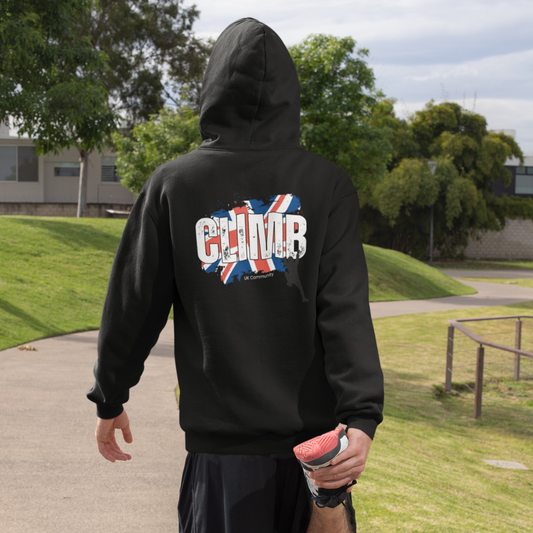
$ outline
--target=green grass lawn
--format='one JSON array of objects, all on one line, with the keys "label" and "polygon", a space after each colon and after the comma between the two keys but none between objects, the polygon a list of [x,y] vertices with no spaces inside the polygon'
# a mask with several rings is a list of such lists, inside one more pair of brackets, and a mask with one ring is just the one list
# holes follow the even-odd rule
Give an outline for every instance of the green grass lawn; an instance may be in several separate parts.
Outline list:
[{"label": "green grass lawn", "polygon": [[[474,401],[472,393],[463,391],[459,396],[435,397],[433,385],[444,385],[447,319],[519,314],[533,315],[533,302],[504,307],[474,309],[379,319],[374,321],[385,376],[386,396],[385,421],[378,429],[366,470],[356,488],[354,497],[359,515],[359,533],[422,532],[426,533],[509,532],[523,533],[532,529],[533,520],[533,360],[522,360],[523,381],[512,382],[512,356],[487,351],[482,418],[477,420],[473,419]],[[473,378],[476,345],[456,332],[456,346],[463,366],[456,365],[454,379],[462,373]],[[483,459],[505,460],[521,462],[531,470],[509,470],[497,468],[484,463]],[[533,345],[533,320],[527,324],[529,348]],[[511,340],[514,330],[514,321],[505,325]]]},{"label": "green grass lawn", "polygon": [[477,292],[472,288],[467,286],[431,267],[409,256],[396,251],[365,245],[365,253],[369,272],[370,300],[374,302],[381,301],[390,301],[412,299],[424,299],[469,294]]},{"label": "green grass lawn", "polygon": [[[72,332],[98,328],[109,275],[114,255],[125,224],[125,220],[1,216],[0,221],[0,350],[37,339]],[[473,290],[434,269],[400,253],[368,246],[366,250],[370,273],[370,295],[372,301],[426,298],[468,293]]]},{"label": "green grass lawn", "polygon": [[125,221],[112,219],[88,219],[29,217],[9,217],[1,216],[0,221],[0,350],[40,338],[72,332],[98,328],[110,269]]}]

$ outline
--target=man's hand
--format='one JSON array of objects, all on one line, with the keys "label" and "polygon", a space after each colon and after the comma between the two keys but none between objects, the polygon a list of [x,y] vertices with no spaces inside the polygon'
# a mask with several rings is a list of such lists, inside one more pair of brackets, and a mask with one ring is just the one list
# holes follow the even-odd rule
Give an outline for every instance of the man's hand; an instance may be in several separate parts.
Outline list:
[{"label": "man's hand", "polygon": [[129,425],[129,420],[125,410],[118,417],[111,419],[104,419],[98,418],[96,428],[95,435],[99,451],[106,460],[113,462],[117,460],[126,461],[131,459],[131,455],[122,452],[115,439],[115,429],[122,430],[122,435],[125,442],[130,444],[133,440]]},{"label": "man's hand", "polygon": [[[370,437],[360,430],[351,427],[347,432],[349,442],[348,447],[344,451],[331,461],[331,466],[311,472],[310,477],[315,481],[315,485],[327,489],[334,489],[350,483],[355,479],[359,478],[363,472],[372,441]],[[351,486],[347,491],[351,491]]]}]

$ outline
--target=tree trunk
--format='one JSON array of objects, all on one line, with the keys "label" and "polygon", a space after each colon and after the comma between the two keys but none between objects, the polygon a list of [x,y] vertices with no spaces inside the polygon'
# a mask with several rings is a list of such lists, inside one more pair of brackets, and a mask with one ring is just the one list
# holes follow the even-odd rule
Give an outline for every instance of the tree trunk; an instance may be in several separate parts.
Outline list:
[{"label": "tree trunk", "polygon": [[87,191],[88,159],[89,152],[84,150],[80,150],[79,160],[80,162],[79,190],[78,198],[77,217],[79,218],[84,216],[84,214],[87,202]]}]

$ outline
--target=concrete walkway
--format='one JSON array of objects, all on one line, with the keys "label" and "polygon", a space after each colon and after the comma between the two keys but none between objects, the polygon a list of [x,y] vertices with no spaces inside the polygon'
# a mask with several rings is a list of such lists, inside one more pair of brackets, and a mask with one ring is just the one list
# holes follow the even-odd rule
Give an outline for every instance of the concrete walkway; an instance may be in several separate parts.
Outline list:
[{"label": "concrete walkway", "polygon": [[[164,533],[177,531],[176,505],[185,453],[183,433],[179,427],[174,390],[176,383],[173,355],[172,325],[168,324],[147,362],[140,384],[134,388],[127,406],[134,438],[133,444],[125,446],[134,458],[130,462],[110,464],[99,455],[94,440],[95,408],[85,397],[85,392],[93,384],[92,368],[96,358],[97,332],[79,333],[30,343],[37,351],[22,351],[16,348],[0,352],[0,408],[2,427],[0,434],[0,532],[9,533]],[[533,290],[511,285],[470,283],[480,292],[476,295],[403,302],[384,302],[371,304],[374,318],[404,314],[497,305],[533,300]]]},{"label": "concrete walkway", "polygon": [[38,351],[22,351],[16,348],[0,351],[0,421],[0,532],[7,533],[156,533],[178,532],[176,507],[185,453],[183,433],[179,427],[178,411],[175,399],[176,375],[174,366],[172,323],[165,328],[147,363],[141,382],[133,389],[127,407],[135,442],[126,446],[133,457],[128,463],[108,463],[99,454],[94,440],[95,406],[84,397],[93,382],[92,370],[96,357],[97,332],[88,332],[47,339],[30,343]]},{"label": "concrete walkway", "polygon": [[533,301],[533,289],[516,285],[499,284],[495,283],[462,281],[463,283],[476,289],[478,294],[459,296],[455,296],[423,300],[414,300],[391,302],[375,302],[370,304],[372,317],[375,319],[393,316],[460,309],[495,306],[502,306],[529,301]]},{"label": "concrete walkway", "polygon": [[533,278],[533,270],[519,270],[515,269],[509,270],[467,270],[445,269],[441,269],[441,271],[451,277],[458,278],[504,278],[502,279],[511,278]]}]

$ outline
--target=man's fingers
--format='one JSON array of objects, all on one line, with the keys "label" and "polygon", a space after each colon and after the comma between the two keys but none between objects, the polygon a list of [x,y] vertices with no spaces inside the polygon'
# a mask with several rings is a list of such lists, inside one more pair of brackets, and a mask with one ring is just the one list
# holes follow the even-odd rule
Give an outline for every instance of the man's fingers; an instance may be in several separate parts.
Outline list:
[{"label": "man's fingers", "polygon": [[354,454],[357,454],[358,450],[354,450],[354,447],[349,445],[346,449],[334,458],[331,463],[332,466],[338,465],[340,463],[354,456]]},{"label": "man's fingers", "polygon": [[360,457],[352,457],[335,466],[331,466],[317,470],[311,473],[311,478],[317,480],[331,481],[349,476],[355,473],[360,475],[364,469],[365,465],[364,459]]},{"label": "man's fingers", "polygon": [[314,478],[314,484],[321,487],[326,488],[337,488],[345,485],[355,479],[359,479],[362,474],[362,469],[352,469],[352,470],[333,476],[325,478],[324,477],[318,478]]},{"label": "man's fingers", "polygon": [[98,448],[101,455],[107,460],[114,463],[118,460],[122,461],[126,461],[131,459],[131,455],[123,452],[115,441],[111,441],[107,443],[98,442]]},{"label": "man's fingers", "polygon": [[351,482],[352,480],[360,478],[365,467],[365,456],[353,456],[334,466],[331,466],[313,471],[310,477],[314,480],[316,485],[325,488],[337,488]]},{"label": "man's fingers", "polygon": [[98,444],[98,449],[101,455],[107,460],[111,462],[115,462],[116,460],[114,456],[110,451],[108,445],[104,443],[99,441]]},{"label": "man's fingers", "polygon": [[107,444],[107,451],[117,460],[123,460],[123,461],[131,459],[131,455],[124,453],[119,446],[114,438],[113,439],[113,440],[108,443]]},{"label": "man's fingers", "polygon": [[132,434],[128,423],[127,427],[123,428],[122,431],[122,435],[125,442],[129,444],[132,443],[133,439]]}]

